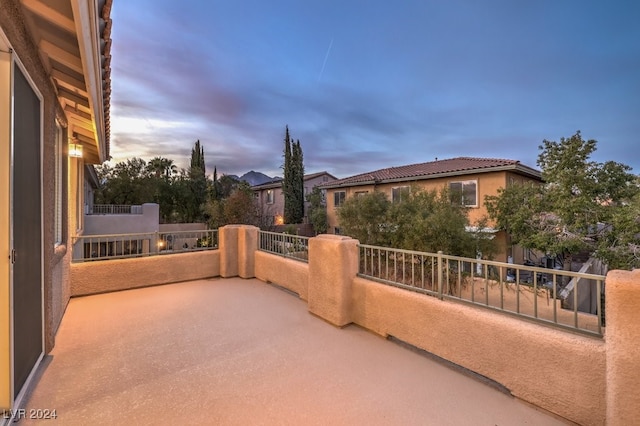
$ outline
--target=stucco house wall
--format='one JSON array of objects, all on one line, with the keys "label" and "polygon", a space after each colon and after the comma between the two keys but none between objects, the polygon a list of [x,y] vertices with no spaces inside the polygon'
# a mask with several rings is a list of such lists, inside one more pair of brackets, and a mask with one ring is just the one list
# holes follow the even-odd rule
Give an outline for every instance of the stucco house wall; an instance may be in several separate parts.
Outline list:
[{"label": "stucco house wall", "polygon": [[[464,181],[477,181],[477,205],[468,208],[468,217],[471,225],[484,218],[489,218],[485,203],[485,196],[498,195],[498,190],[514,183],[532,182],[539,183],[539,181],[512,172],[500,170],[502,171],[489,171],[481,173],[448,176],[437,178],[414,180],[404,180],[396,182],[388,182],[376,184],[355,185],[326,189],[328,228],[329,233],[344,233],[340,228],[338,212],[340,207],[336,207],[334,194],[341,191],[345,191],[345,200],[363,193],[370,193],[374,191],[383,192],[391,201],[393,188],[415,185],[429,191],[439,191],[444,188],[448,188],[450,183]],[[522,263],[525,258],[524,250],[512,247],[509,237],[505,232],[500,231],[494,234],[497,251],[493,258],[500,261],[506,261],[509,256],[517,263]],[[488,220],[487,224],[490,228],[495,225],[493,221]]]},{"label": "stucco house wall", "polygon": [[[252,187],[257,201],[263,215],[264,216],[271,218],[272,224],[278,225],[284,213],[284,195],[282,189],[282,181],[259,185]],[[305,196],[312,192],[314,187],[319,186],[325,183],[334,181],[337,179],[328,172],[319,172],[305,175],[304,182],[304,194]],[[305,201],[304,223],[308,223],[308,218],[307,214],[310,203]],[[273,202],[269,202],[268,192],[273,193]]]},{"label": "stucco house wall", "polygon": [[[158,232],[160,228],[159,223],[159,205],[154,203],[146,203],[142,205],[142,214],[99,214],[85,215],[84,235],[95,235],[118,234]],[[202,227],[198,229],[206,229]]]}]

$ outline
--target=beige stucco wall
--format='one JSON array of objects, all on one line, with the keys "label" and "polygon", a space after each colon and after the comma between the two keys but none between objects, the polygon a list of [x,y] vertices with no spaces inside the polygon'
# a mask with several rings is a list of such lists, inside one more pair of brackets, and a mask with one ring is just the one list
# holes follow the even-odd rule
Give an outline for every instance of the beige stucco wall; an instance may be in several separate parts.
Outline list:
[{"label": "beige stucco wall", "polygon": [[351,311],[351,283],[357,273],[358,263],[358,241],[344,236],[323,234],[309,240],[309,273],[308,308],[310,312],[337,326],[343,326],[352,322]]},{"label": "beige stucco wall", "polygon": [[238,234],[240,225],[227,225],[219,229],[218,237],[220,257],[220,275],[225,278],[238,276],[239,267],[238,266]]},{"label": "beige stucco wall", "polygon": [[187,253],[175,254],[92,262],[76,263],[72,264],[70,273],[71,289],[71,295],[76,296],[115,291],[155,285],[220,276],[220,254],[218,250],[209,250]]},{"label": "beige stucco wall", "polygon": [[[146,203],[142,205],[142,214],[106,214],[84,215],[84,235],[126,234],[127,233],[141,233],[158,232],[160,228],[159,223],[159,205],[154,203]],[[207,227],[202,227],[201,230]]]},{"label": "beige stucco wall", "polygon": [[541,326],[485,310],[400,289],[355,277],[352,288],[353,322],[384,336],[390,335],[485,376],[507,387],[515,396],[583,425],[600,425],[604,423],[605,403],[605,344],[599,340]]},{"label": "beige stucco wall", "polygon": [[[417,185],[427,190],[440,190],[448,186],[450,182],[473,180],[477,181],[478,206],[469,208],[468,217],[471,225],[488,216],[484,200],[487,195],[497,195],[500,188],[504,188],[512,181],[522,182],[533,180],[514,173],[502,171],[472,174],[453,177],[449,177],[416,181],[399,182],[374,185],[366,185],[331,189],[327,189],[327,207],[328,233],[334,233],[336,227],[339,227],[338,209],[334,204],[334,193],[338,191],[346,191],[346,200],[354,196],[359,192],[367,192],[380,191],[385,193],[388,199],[392,200],[392,189],[395,187]],[[511,248],[510,243],[505,233],[499,233],[496,237],[496,252],[493,256],[493,260],[506,261]],[[521,250],[514,253],[519,263],[523,262]],[[490,220],[488,226],[494,225]]]},{"label": "beige stucco wall", "polygon": [[607,349],[607,425],[622,425],[640,424],[640,270],[630,271],[612,271],[607,275],[606,284],[606,304],[605,308],[607,325],[605,341]]},{"label": "beige stucco wall", "polygon": [[193,231],[198,231],[208,229],[208,225],[205,223],[175,223],[171,224],[159,224],[159,232],[172,232]]},{"label": "beige stucco wall", "polygon": [[[69,258],[65,244],[56,246],[54,233],[55,209],[55,151],[56,117],[63,127],[67,125],[67,120],[59,103],[50,79],[40,60],[39,54],[25,27],[21,6],[17,0],[0,1],[0,26],[16,56],[25,69],[28,76],[33,82],[42,97],[42,187],[42,240],[44,327],[45,352],[49,352],[54,346],[56,332],[69,299],[68,283],[65,279]],[[7,359],[8,345],[4,336],[9,327],[0,319],[0,365]],[[6,163],[4,169],[6,179],[0,179],[0,196],[8,195],[9,173],[10,169]],[[68,192],[66,182],[62,182],[63,216],[67,211],[66,201]],[[0,406],[8,406],[4,385],[0,383]],[[8,285],[9,281],[7,276],[8,264],[2,264],[0,271],[7,279],[0,279],[2,283]],[[4,215],[10,211],[10,204],[5,196],[6,203],[0,203]],[[8,299],[8,294],[0,290],[0,303],[4,304]],[[8,219],[0,219],[0,225],[6,230],[9,225]],[[11,126],[7,123],[0,122],[0,128],[10,131]],[[7,147],[7,140],[0,139],[0,145],[4,151]],[[63,235],[67,235],[67,221],[63,221]],[[0,156],[5,161],[9,161],[9,154]],[[67,169],[63,161],[63,177]],[[8,315],[8,310],[0,309]],[[1,255],[2,260],[9,257]],[[1,365],[0,372],[4,372]]]},{"label": "beige stucco wall", "polygon": [[427,190],[439,190],[448,186],[450,182],[477,180],[477,185],[478,207],[469,208],[468,216],[471,224],[483,218],[487,213],[484,203],[485,196],[490,195],[497,195],[498,188],[504,188],[507,184],[507,173],[503,171],[464,175],[455,177],[449,177],[415,181],[388,183],[376,185],[368,185],[331,189],[327,190],[327,200],[329,227],[339,226],[339,222],[337,216],[337,211],[334,205],[333,192],[345,190],[347,199],[354,196],[356,192],[366,191],[371,192],[375,190],[384,192],[390,201],[392,197],[392,188],[396,187],[405,186],[417,185]]},{"label": "beige stucco wall", "polygon": [[255,277],[262,281],[275,284],[298,294],[301,299],[308,300],[308,292],[309,270],[308,264],[300,261],[291,259],[261,251],[255,251]]}]

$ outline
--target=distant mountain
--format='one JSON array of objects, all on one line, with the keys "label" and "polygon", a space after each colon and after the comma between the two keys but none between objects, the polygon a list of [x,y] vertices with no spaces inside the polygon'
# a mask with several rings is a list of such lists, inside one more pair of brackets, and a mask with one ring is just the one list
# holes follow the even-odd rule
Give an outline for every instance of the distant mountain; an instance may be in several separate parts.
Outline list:
[{"label": "distant mountain", "polygon": [[257,172],[253,170],[247,173],[246,173],[239,178],[240,181],[244,181],[248,182],[251,186],[260,185],[268,182],[272,182],[275,178],[270,177],[260,172]]}]

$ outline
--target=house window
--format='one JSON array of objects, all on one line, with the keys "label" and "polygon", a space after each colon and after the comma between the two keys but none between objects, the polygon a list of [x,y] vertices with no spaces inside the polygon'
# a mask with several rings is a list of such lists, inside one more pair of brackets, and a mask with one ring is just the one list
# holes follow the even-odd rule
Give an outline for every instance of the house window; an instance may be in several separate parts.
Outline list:
[{"label": "house window", "polygon": [[339,227],[335,227],[334,230],[334,234],[337,235],[341,235],[341,229]]},{"label": "house window", "polygon": [[477,207],[477,181],[472,180],[466,181],[450,182],[449,186],[452,203],[453,203],[468,207]]},{"label": "house window", "polygon": [[344,191],[338,191],[334,192],[334,207],[339,207],[344,203],[346,196],[346,192]]},{"label": "house window", "polygon": [[360,197],[365,195],[369,192],[367,191],[356,191],[355,194],[356,197]]},{"label": "house window", "polygon": [[407,186],[401,186],[397,187],[393,187],[392,190],[392,202],[395,203],[402,201],[404,195],[405,197],[408,193],[409,191],[409,187]]},{"label": "house window", "polygon": [[54,224],[54,242],[56,246],[63,243],[63,234],[62,230],[63,210],[63,164],[64,130],[58,121],[56,121],[56,129],[54,147],[55,152],[54,153],[54,204],[55,211]]},{"label": "house window", "polygon": [[267,190],[267,204],[273,204],[274,202],[274,191],[272,190]]},{"label": "house window", "polygon": [[326,175],[322,177],[322,182],[324,183],[328,182],[329,179],[328,176],[327,177]]}]

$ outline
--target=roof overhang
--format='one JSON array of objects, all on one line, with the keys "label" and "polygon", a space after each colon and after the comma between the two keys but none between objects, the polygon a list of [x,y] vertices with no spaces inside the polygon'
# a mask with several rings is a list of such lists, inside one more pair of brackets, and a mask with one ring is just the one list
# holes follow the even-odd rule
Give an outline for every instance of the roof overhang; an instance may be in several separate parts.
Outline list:
[{"label": "roof overhang", "polygon": [[110,76],[111,21],[110,16],[112,0],[20,0],[25,18],[25,23],[36,47],[45,70],[49,76],[66,117],[69,137],[83,145],[84,159],[87,163],[100,164],[109,158],[109,145],[110,129],[109,116],[111,87]]}]

